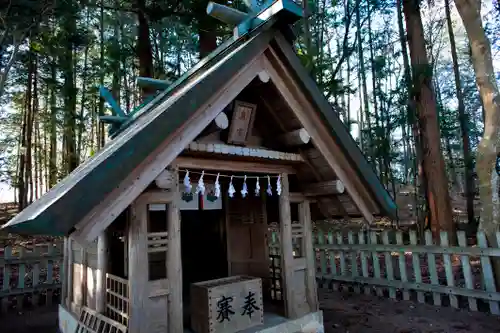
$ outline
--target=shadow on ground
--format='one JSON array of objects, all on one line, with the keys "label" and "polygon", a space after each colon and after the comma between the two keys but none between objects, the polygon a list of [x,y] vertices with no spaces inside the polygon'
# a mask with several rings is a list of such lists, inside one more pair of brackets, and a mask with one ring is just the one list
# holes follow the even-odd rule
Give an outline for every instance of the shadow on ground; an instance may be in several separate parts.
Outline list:
[{"label": "shadow on ground", "polygon": [[58,320],[57,322],[58,308],[57,304],[52,306],[38,308],[21,312],[10,312],[7,314],[0,315],[0,332],[5,333],[58,333]]},{"label": "shadow on ground", "polygon": [[[388,299],[352,293],[336,292],[320,289],[319,294],[321,308],[324,314],[325,333],[489,333],[500,332],[500,317],[482,313],[477,313],[445,307],[438,307],[406,301],[395,301]],[[15,312],[0,316],[0,333],[57,333],[57,306],[50,306],[26,311],[19,313]]]},{"label": "shadow on ground", "polygon": [[472,312],[445,307],[439,307],[407,301],[399,301],[360,294],[343,292],[332,292],[320,289],[319,293],[321,310],[323,310],[325,333],[487,333],[500,332],[500,317],[478,312]]}]

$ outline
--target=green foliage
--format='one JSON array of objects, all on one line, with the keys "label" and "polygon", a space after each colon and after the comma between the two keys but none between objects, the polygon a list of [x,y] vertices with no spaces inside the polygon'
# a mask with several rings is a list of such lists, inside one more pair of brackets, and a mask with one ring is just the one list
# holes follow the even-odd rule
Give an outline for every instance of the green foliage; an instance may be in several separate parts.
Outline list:
[{"label": "green foliage", "polygon": [[[57,179],[64,177],[66,171],[59,167],[66,158],[65,144],[69,121],[76,123],[71,129],[82,160],[94,155],[99,148],[97,144],[97,117],[103,105],[96,90],[102,78],[103,84],[111,89],[123,108],[129,111],[141,103],[134,80],[139,74],[137,13],[139,4],[148,21],[154,72],[156,78],[175,80],[198,61],[199,32],[207,27],[213,30],[219,43],[232,34],[232,28],[221,24],[206,15],[207,0],[154,1],[150,0],[105,0],[102,18],[100,1],[63,0],[16,0],[9,9],[0,1],[0,70],[6,65],[16,42],[21,44],[8,80],[5,95],[0,94],[0,105],[8,106],[0,113],[0,180],[17,181],[18,147],[23,118],[27,109],[27,85],[30,67],[36,58],[37,100],[31,102],[40,130],[36,151],[40,164],[49,165],[50,140],[55,136],[56,142]],[[416,94],[419,83],[434,76],[440,92],[439,104],[440,126],[443,142],[448,142],[457,167],[463,164],[454,84],[450,60],[444,51],[437,55],[433,65],[414,69],[415,87],[409,92],[406,86],[401,48],[396,22],[395,2],[391,0],[307,0],[308,16],[293,27],[297,37],[295,46],[301,61],[319,85],[359,142],[358,129],[362,124],[363,151],[388,187],[394,178],[397,183],[410,182],[415,172],[414,140],[412,132],[413,119],[408,112],[409,96]],[[468,119],[468,130],[474,156],[482,131],[482,114],[473,71],[468,58],[467,43],[459,45],[461,60],[461,75]],[[355,8],[359,4],[361,41],[366,74],[367,96],[363,92],[357,50]],[[494,41],[499,26],[497,16],[492,18],[487,28]],[[446,43],[445,38],[434,31],[427,31],[434,43]],[[227,5],[246,11],[242,0],[228,0]],[[69,101],[75,103],[74,107],[68,112]],[[67,84],[71,75],[74,85]],[[369,106],[365,110],[364,99]]]}]

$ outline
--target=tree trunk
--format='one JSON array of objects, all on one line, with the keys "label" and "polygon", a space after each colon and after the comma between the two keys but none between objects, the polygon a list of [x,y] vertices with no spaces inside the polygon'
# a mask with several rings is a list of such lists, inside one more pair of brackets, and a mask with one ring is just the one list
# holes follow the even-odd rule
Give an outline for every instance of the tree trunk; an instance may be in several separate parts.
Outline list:
[{"label": "tree trunk", "polygon": [[361,82],[363,101],[363,107],[366,121],[367,125],[367,135],[361,134],[362,132],[360,130],[360,135],[366,138],[367,149],[368,155],[375,166],[377,165],[373,159],[373,146],[371,140],[372,130],[371,126],[369,104],[367,88],[366,78],[365,63],[364,65],[363,45],[361,35],[361,25],[360,8],[361,4],[358,0],[355,10],[356,18],[356,34],[357,44]]},{"label": "tree trunk", "polygon": [[48,187],[50,188],[56,184],[57,182],[58,169],[57,164],[57,112],[56,89],[56,84],[57,80],[56,75],[56,64],[53,62],[51,65],[50,96],[50,142],[49,165],[49,180]]},{"label": "tree trunk", "polygon": [[[84,117],[86,106],[87,95],[87,91],[88,69],[88,59],[90,44],[85,46],[83,67],[81,80],[82,84],[81,95],[80,110],[78,116],[77,134],[76,153],[79,163],[82,156],[83,144],[83,134],[85,130],[85,124]],[[91,10],[87,9],[86,20],[86,24],[90,26],[90,11]]]},{"label": "tree trunk", "polygon": [[439,126],[436,101],[432,81],[432,70],[428,61],[421,17],[418,0],[403,0],[403,10],[405,15],[413,74],[413,86],[422,141],[423,164],[427,182],[427,193],[430,212],[430,221],[434,236],[437,237],[440,229],[449,233],[451,244],[455,244],[455,226],[453,222],[450,198],[448,188],[448,179],[446,173],[444,160],[441,151]]},{"label": "tree trunk", "polygon": [[[423,169],[423,157],[420,132],[418,127],[415,102],[412,84],[411,70],[409,60],[407,48],[406,37],[403,25],[403,17],[401,0],[397,0],[398,30],[402,53],[404,69],[404,78],[407,94],[407,121],[409,128],[408,132],[412,133],[415,156],[413,162],[415,194],[417,221],[421,236],[423,233],[423,229],[425,225],[425,219],[428,213],[427,183]],[[411,150],[411,144],[408,137],[407,147]]]},{"label": "tree trunk", "polygon": [[[500,155],[500,95],[493,65],[490,43],[487,38],[482,22],[480,10],[482,1],[476,0],[456,0],[455,4],[464,24],[471,45],[472,59],[478,87],[484,109],[484,132],[477,152],[477,170],[479,181],[479,190],[482,209],[479,229],[485,232],[489,243],[493,246],[498,246],[495,235],[500,223],[499,172],[496,168],[498,156]],[[500,290],[500,262],[498,258],[493,261],[496,279],[497,290]]]},{"label": "tree trunk", "polygon": [[29,201],[26,196],[26,199],[24,203],[25,207],[33,201],[33,196],[34,192],[33,183],[33,137],[34,111],[33,84],[35,75],[34,58],[34,54],[29,51],[28,62],[28,79],[26,97],[26,102],[25,106],[26,110],[26,138],[25,145],[26,149],[25,172],[25,187],[26,195],[29,195]]},{"label": "tree trunk", "polygon": [[65,174],[68,174],[78,166],[78,160],[76,152],[76,139],[75,135],[76,119],[76,108],[77,90],[74,83],[75,67],[74,69],[73,44],[72,37],[76,32],[76,18],[70,13],[68,13],[64,23],[67,35],[64,52],[61,58],[63,72],[62,72],[64,80],[63,86],[64,106],[64,127],[63,142],[65,161]]},{"label": "tree trunk", "polygon": [[[146,7],[145,0],[137,0],[138,26],[137,52],[137,56],[139,60],[139,75],[142,77],[153,77],[153,59],[151,46],[149,24],[146,15]],[[142,88],[142,93],[143,97],[151,93],[151,89],[146,88]]]},{"label": "tree trunk", "polygon": [[33,68],[34,73],[33,78],[33,90],[32,113],[32,126],[34,133],[33,151],[32,155],[34,159],[33,164],[34,169],[31,173],[30,181],[31,181],[30,187],[31,187],[30,199],[30,203],[39,198],[38,192],[39,184],[39,180],[38,176],[40,159],[39,152],[39,113],[38,90],[38,56],[34,53]]},{"label": "tree trunk", "polygon": [[459,120],[461,132],[464,163],[465,191],[467,206],[468,223],[472,226],[476,224],[474,209],[474,202],[475,194],[473,174],[473,163],[470,151],[470,145],[468,129],[468,114],[466,113],[462,88],[456,46],[451,17],[449,0],[445,0],[445,5],[446,17],[452,57],[454,74],[455,80],[456,94],[458,102],[458,106]]}]

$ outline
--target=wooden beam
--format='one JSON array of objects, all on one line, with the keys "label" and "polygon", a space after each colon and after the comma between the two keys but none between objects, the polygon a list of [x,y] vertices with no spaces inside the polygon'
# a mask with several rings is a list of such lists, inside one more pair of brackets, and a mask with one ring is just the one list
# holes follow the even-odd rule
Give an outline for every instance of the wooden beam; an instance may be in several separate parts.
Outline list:
[{"label": "wooden beam", "polygon": [[67,260],[68,264],[67,276],[64,278],[67,280],[68,286],[67,297],[65,301],[65,302],[67,309],[71,310],[72,308],[71,306],[73,302],[74,288],[73,282],[74,268],[73,244],[73,240],[69,237],[67,237],[68,241],[68,251],[67,256],[68,256]]},{"label": "wooden beam", "polygon": [[[169,282],[169,289],[170,293],[168,297],[168,332],[175,333],[183,333],[183,320],[179,319],[183,317],[183,308],[182,295],[183,291],[182,274],[181,249],[181,236],[180,213],[177,200],[173,200],[168,206],[168,239],[167,262],[167,278]],[[174,192],[179,192],[178,175],[178,171],[174,170]]]},{"label": "wooden beam", "polygon": [[279,200],[279,212],[280,224],[281,246],[281,265],[283,294],[285,303],[285,313],[288,318],[295,319],[295,300],[293,287],[294,283],[294,264],[292,238],[291,213],[289,194],[289,183],[287,174],[281,174],[281,181],[282,191]]},{"label": "wooden beam", "polygon": [[[266,98],[260,96],[260,100],[271,115],[276,121],[281,130],[281,131],[285,132],[286,130],[285,126],[282,123],[276,112],[274,110],[272,105],[270,105]],[[299,154],[307,165],[317,181],[321,181],[322,180],[321,176],[308,159],[306,154],[299,146],[298,149]],[[320,203],[318,207],[323,215],[328,219],[328,210]],[[300,173],[298,173],[299,179],[300,182]],[[300,193],[302,196],[304,194]],[[301,200],[297,202],[301,202]]]},{"label": "wooden beam", "polygon": [[144,332],[143,327],[147,317],[147,313],[144,313],[144,298],[150,296],[147,294],[148,280],[148,269],[147,246],[147,205],[141,202],[140,198],[131,205],[130,213],[131,217],[128,229],[128,255],[129,263],[128,267],[129,295],[129,310],[128,333],[139,333]]},{"label": "wooden beam", "polygon": [[172,83],[172,82],[167,80],[163,80],[146,77],[137,77],[136,79],[138,87],[144,87],[153,88],[157,90],[164,90],[168,88]]},{"label": "wooden beam", "polygon": [[102,115],[104,116],[99,116],[99,120],[104,123],[113,124],[117,124],[119,125],[123,123],[129,119],[128,117],[114,116],[106,115]]},{"label": "wooden beam", "polygon": [[316,203],[317,201],[315,198],[311,197],[306,197],[303,193],[299,192],[290,192],[289,194],[290,202],[293,203],[300,203],[306,200],[310,202],[311,203]]},{"label": "wooden beam", "polygon": [[197,136],[197,140],[199,138],[205,137],[216,132],[218,132],[227,129],[229,126],[229,120],[226,114],[227,113],[221,112],[216,117],[201,133]]},{"label": "wooden beam", "polygon": [[192,142],[187,148],[187,150],[192,151],[206,152],[216,154],[225,155],[242,156],[253,157],[263,159],[283,161],[302,162],[303,158],[300,154],[283,152],[271,150],[263,148],[256,148],[244,147],[233,145],[229,145],[221,143],[214,143]]},{"label": "wooden beam", "polygon": [[310,203],[307,199],[299,204],[299,221],[303,228],[303,237],[306,265],[306,299],[309,304],[311,312],[317,312],[319,307],[317,294],[315,265],[315,253],[313,243],[312,221],[311,220]]},{"label": "wooden beam", "polygon": [[258,173],[273,174],[288,173],[293,174],[296,172],[292,165],[287,165],[256,162],[221,160],[186,157],[178,157],[172,162],[172,166],[178,167],[182,169],[189,169],[212,170],[217,171],[228,170],[236,172]]},{"label": "wooden beam", "polygon": [[86,247],[82,245],[80,248],[81,258],[81,263],[80,280],[81,282],[79,288],[80,286],[80,298],[78,304],[77,304],[80,309],[85,305],[88,298],[87,296],[88,292],[87,285],[88,280],[87,269],[88,269],[87,264],[87,254]]},{"label": "wooden beam", "polygon": [[266,71],[263,71],[259,72],[258,76],[261,81],[261,82],[265,83],[269,82],[270,78],[268,73]]},{"label": "wooden beam", "polygon": [[108,268],[108,236],[105,230],[98,236],[97,249],[97,255],[96,288],[96,311],[99,313],[104,314],[106,309],[106,276]]},{"label": "wooden beam", "polygon": [[310,142],[310,136],[309,134],[304,128],[300,128],[284,134],[279,137],[279,140],[287,145],[292,146],[304,145]]},{"label": "wooden beam", "polygon": [[316,196],[331,195],[335,195],[344,193],[345,189],[344,183],[339,180],[333,180],[329,181],[326,181],[314,183],[307,184],[303,186],[303,192],[305,196]]},{"label": "wooden beam", "polygon": [[101,97],[105,99],[106,101],[110,106],[113,112],[116,116],[122,117],[126,117],[126,115],[121,109],[119,105],[112,95],[110,91],[106,88],[100,85],[99,90]]},{"label": "wooden beam", "polygon": [[272,48],[269,49],[273,62],[266,56],[264,59],[265,69],[270,75],[271,79],[290,108],[311,136],[316,147],[327,161],[330,166],[337,176],[343,181],[347,191],[368,223],[372,223],[374,218],[365,198],[368,196],[362,196],[359,189],[362,188],[361,181],[349,175],[344,168],[338,161],[343,155],[340,149],[335,142],[319,116],[314,112],[314,108],[304,95],[291,76],[286,67],[279,59],[279,57]]},{"label": "wooden beam", "polygon": [[[225,106],[231,102],[256,76],[258,72],[262,71],[262,59],[261,55],[256,55],[254,60],[234,74],[233,78],[217,90],[209,100],[196,111],[195,115],[171,135],[147,158],[104,200],[84,217],[75,227],[76,231],[71,235],[83,243],[87,243],[95,239],[101,231],[109,226],[121,212],[137,198],[142,192],[182,151],[204,128],[210,124]],[[169,99],[161,104],[159,108],[166,109],[176,101],[180,95]],[[132,126],[123,133],[123,139],[132,136],[135,132],[136,127]]]},{"label": "wooden beam", "polygon": [[61,302],[62,304],[66,304],[67,297],[68,293],[68,290],[71,284],[69,283],[68,278],[68,274],[69,268],[68,259],[70,248],[68,248],[69,242],[69,241],[68,237],[64,237],[63,252],[63,265],[62,269],[63,273],[61,275],[62,279],[61,298]]},{"label": "wooden beam", "polygon": [[242,12],[236,9],[212,2],[209,2],[206,10],[208,15],[209,15],[228,25],[235,26],[239,24],[245,20],[250,18],[250,15],[244,12]]}]

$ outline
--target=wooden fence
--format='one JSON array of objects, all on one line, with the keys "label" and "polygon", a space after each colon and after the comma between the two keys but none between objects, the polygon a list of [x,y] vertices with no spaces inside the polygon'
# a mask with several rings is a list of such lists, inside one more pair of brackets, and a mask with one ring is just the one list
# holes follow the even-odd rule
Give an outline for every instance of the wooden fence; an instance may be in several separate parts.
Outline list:
[{"label": "wooden fence", "polygon": [[[477,245],[469,245],[464,231],[457,232],[458,246],[450,246],[447,232],[440,232],[440,243],[434,245],[430,231],[425,234],[423,245],[417,243],[417,233],[413,231],[405,235],[401,231],[365,232],[325,232],[319,229],[314,235],[317,264],[317,275],[320,287],[328,287],[334,290],[345,288],[358,292],[408,300],[414,298],[421,303],[427,302],[439,306],[448,304],[455,308],[468,308],[473,311],[488,311],[494,314],[500,314],[499,306],[500,294],[496,291],[491,260],[492,257],[500,257],[500,249],[496,247],[488,247],[484,232],[477,232]],[[500,232],[496,234],[497,242],[500,243]],[[403,236],[408,236],[409,240],[405,240]]]},{"label": "wooden fence", "polygon": [[60,268],[63,256],[62,247],[62,242],[32,245],[28,247],[18,246],[0,248],[0,312],[6,312],[13,309],[20,311],[27,306],[49,305],[58,300],[60,296],[61,283],[60,274]]},{"label": "wooden fence", "polygon": [[[496,291],[491,258],[500,257],[500,248],[488,247],[484,233],[479,232],[473,241],[478,245],[470,245],[464,232],[458,232],[457,236],[458,246],[450,246],[447,232],[441,232],[439,244],[434,243],[430,232],[426,233],[423,242],[418,243],[416,231],[404,234],[399,231],[373,231],[349,232],[314,230],[313,239],[316,255],[317,276],[320,287],[327,287],[337,291],[346,288],[353,291],[407,300],[412,298],[421,303],[427,302],[437,306],[448,305],[457,308],[468,308],[473,311],[488,311],[494,314],[500,314],[500,293]],[[21,310],[24,306],[50,304],[59,298],[61,283],[62,242],[57,243],[23,247],[12,247],[0,248],[0,302],[2,312],[11,309]],[[279,233],[272,227],[269,238],[276,270],[276,277],[279,277]],[[277,284],[274,292],[278,293],[281,286]],[[495,236],[500,244],[500,232]],[[298,247],[300,242],[294,242]]]}]

